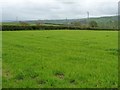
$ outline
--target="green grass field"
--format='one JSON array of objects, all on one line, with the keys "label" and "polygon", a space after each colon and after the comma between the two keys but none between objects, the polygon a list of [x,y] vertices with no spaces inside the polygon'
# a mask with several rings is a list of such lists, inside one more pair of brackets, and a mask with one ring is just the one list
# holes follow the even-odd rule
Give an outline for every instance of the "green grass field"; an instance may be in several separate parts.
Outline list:
[{"label": "green grass field", "polygon": [[3,53],[2,51],[3,59],[2,65],[3,67],[3,81],[2,79],[3,88],[58,88],[97,88],[95,87],[102,88],[114,88],[118,86],[118,32],[116,31],[85,31],[73,30],[69,31],[65,30],[61,31],[53,30],[49,31],[45,30],[47,31],[6,31],[2,33],[3,37]]},{"label": "green grass field", "polygon": [[0,89],[2,89],[2,31],[0,31]]}]

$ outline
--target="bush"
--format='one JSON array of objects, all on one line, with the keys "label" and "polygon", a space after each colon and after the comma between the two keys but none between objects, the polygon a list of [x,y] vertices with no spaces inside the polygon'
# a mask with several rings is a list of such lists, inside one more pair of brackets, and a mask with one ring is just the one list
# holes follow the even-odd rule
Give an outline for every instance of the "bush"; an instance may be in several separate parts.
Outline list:
[{"label": "bush", "polygon": [[[26,30],[62,30],[66,29],[71,30],[103,30],[101,29],[100,29],[92,27],[86,27],[72,26],[67,26],[63,25],[57,26],[51,26],[53,25],[49,26],[42,25],[40,26],[27,26],[13,25],[2,25],[2,31],[13,31]],[[112,29],[106,29],[107,30],[114,30]],[[105,29],[104,29],[104,30],[105,30]]]}]

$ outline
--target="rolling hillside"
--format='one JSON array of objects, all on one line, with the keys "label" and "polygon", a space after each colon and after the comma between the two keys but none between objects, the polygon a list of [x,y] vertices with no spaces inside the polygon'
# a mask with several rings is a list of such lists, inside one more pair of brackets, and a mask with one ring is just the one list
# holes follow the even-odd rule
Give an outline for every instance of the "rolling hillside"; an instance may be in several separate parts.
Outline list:
[{"label": "rolling hillside", "polygon": [[[110,17],[107,16],[105,17],[99,17],[95,18],[97,17],[91,18],[88,19],[90,20],[86,19],[87,18],[79,19],[65,19],[51,20],[38,20],[24,21],[25,22],[30,23],[28,24],[35,25],[37,23],[41,23],[47,25],[53,25],[66,24],[70,24],[71,22],[75,22],[76,21],[81,23],[82,24],[87,24],[88,22],[89,21],[89,22],[92,21],[96,21],[98,25],[98,28],[105,29],[118,29],[118,16],[108,16]],[[16,24],[16,21],[12,22],[3,22],[3,24],[5,24],[9,25]]]}]

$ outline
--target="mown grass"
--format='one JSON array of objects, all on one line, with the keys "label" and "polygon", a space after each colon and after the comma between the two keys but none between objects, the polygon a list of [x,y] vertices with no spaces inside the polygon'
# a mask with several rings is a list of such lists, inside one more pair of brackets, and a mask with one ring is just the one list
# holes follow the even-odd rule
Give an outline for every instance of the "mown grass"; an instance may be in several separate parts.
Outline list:
[{"label": "mown grass", "polygon": [[117,31],[73,31],[75,30],[67,31],[68,30],[60,31],[55,31],[53,30],[49,31],[45,30],[47,31],[7,31],[3,32],[3,80],[2,85],[3,83],[3,88],[37,88],[92,88],[97,88],[95,87],[102,88],[113,88],[118,86],[118,36]]},{"label": "mown grass", "polygon": [[2,89],[2,31],[0,31],[0,89]]}]

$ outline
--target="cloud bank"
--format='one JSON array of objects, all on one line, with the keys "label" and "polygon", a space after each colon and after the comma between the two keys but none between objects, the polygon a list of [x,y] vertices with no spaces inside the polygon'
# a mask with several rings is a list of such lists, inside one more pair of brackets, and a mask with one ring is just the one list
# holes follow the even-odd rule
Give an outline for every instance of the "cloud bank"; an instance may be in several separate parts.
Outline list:
[{"label": "cloud bank", "polygon": [[90,13],[90,17],[94,17],[116,15],[118,10],[118,2],[119,0],[86,0],[1,0],[0,2],[2,5],[2,17],[3,21],[6,20],[16,20],[16,18],[17,16],[19,20],[29,20],[52,19],[60,19],[71,18],[75,19],[80,18],[86,18],[87,16],[86,12],[87,14],[88,10]]}]

